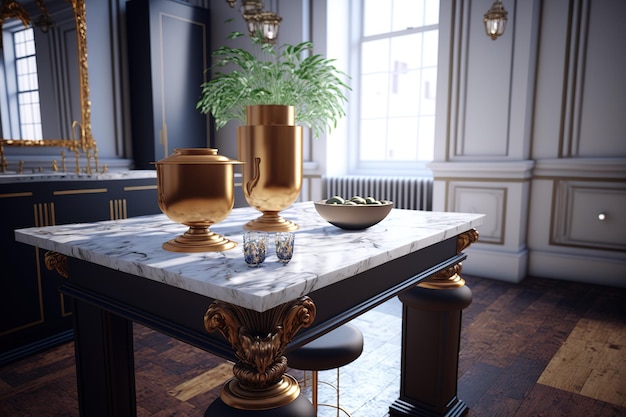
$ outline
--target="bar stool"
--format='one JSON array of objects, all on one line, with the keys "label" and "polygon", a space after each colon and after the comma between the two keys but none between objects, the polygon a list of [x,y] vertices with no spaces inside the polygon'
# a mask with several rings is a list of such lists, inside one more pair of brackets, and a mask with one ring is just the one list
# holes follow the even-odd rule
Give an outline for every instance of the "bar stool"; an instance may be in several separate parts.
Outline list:
[{"label": "bar stool", "polygon": [[[350,324],[345,324],[330,332],[295,350],[286,354],[288,365],[291,368],[305,371],[305,380],[307,370],[312,372],[312,401],[316,414],[319,406],[326,406],[336,408],[338,417],[340,411],[350,416],[348,412],[340,406],[339,376],[340,376],[339,368],[349,364],[360,356],[363,350],[363,335],[358,328]],[[335,388],[337,401],[336,405],[328,404],[318,404],[318,371],[337,369],[337,386],[321,381]]]}]

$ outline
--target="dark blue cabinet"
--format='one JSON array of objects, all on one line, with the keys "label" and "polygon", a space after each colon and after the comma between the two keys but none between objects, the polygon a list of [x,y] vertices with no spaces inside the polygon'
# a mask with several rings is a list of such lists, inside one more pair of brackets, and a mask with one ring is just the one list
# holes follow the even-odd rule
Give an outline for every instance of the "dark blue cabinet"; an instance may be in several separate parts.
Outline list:
[{"label": "dark blue cabinet", "polygon": [[14,230],[21,228],[118,219],[159,213],[155,175],[146,178],[48,181],[24,181],[12,183],[0,183],[0,264],[2,268],[0,276],[0,366],[72,339],[72,317],[70,304],[58,290],[64,279],[55,271],[48,271],[44,264],[44,251],[15,241]]},{"label": "dark blue cabinet", "polygon": [[133,156],[136,169],[149,169],[152,163],[170,155],[175,148],[199,147],[211,146],[211,124],[210,117],[199,112],[195,107],[200,97],[201,85],[209,75],[206,70],[210,64],[209,21],[209,10],[170,0],[131,0],[126,3],[127,36],[128,44]]}]

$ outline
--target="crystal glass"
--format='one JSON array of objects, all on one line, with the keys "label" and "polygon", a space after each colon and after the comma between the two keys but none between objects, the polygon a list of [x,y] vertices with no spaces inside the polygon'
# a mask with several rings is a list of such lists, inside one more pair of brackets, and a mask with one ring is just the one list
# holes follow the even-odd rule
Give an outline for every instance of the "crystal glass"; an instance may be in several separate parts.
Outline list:
[{"label": "crystal glass", "polygon": [[244,232],[243,241],[244,261],[251,267],[256,267],[262,264],[265,260],[266,255],[267,233],[254,231]]},{"label": "crystal glass", "polygon": [[275,247],[276,255],[280,262],[287,264],[291,259],[293,254],[294,244],[294,233],[288,232],[279,232],[275,234]]}]

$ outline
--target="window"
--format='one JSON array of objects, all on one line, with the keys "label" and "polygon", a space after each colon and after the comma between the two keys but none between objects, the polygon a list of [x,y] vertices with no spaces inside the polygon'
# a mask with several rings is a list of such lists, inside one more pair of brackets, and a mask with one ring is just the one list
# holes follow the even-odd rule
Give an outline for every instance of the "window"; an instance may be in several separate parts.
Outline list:
[{"label": "window", "polygon": [[435,127],[435,109],[437,72],[439,0],[358,0],[362,17],[360,28],[355,31],[357,35],[352,59],[358,64],[352,66],[353,102],[352,114],[356,116],[351,125],[351,172],[362,173],[388,170],[410,174],[424,168],[426,163],[433,160]]},{"label": "window", "polygon": [[19,122],[21,138],[38,140],[42,140],[42,128],[39,101],[39,92],[35,44],[33,29],[29,28],[14,33],[13,41],[15,53],[16,83],[17,88],[16,90],[19,113]]},{"label": "window", "polygon": [[40,140],[43,138],[40,108],[39,87],[34,32],[32,28],[20,28],[15,31],[6,31],[2,34],[10,39],[9,46],[4,52],[2,60],[6,87],[2,92],[6,95],[1,101],[2,105],[3,136],[18,139]]}]

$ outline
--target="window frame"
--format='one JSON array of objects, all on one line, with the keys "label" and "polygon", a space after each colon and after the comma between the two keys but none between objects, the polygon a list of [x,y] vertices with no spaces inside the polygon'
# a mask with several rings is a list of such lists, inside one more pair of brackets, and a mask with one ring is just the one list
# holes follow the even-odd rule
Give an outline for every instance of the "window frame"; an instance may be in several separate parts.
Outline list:
[{"label": "window frame", "polygon": [[32,26],[25,28],[21,22],[12,22],[3,26],[3,31],[2,35],[3,43],[2,53],[0,53],[0,72],[3,77],[3,84],[0,88],[0,137],[22,140],[43,140],[43,124],[41,118],[41,102],[38,71],[37,54],[29,55],[35,57],[35,66],[37,69],[37,89],[27,91],[35,91],[39,97],[38,103],[39,115],[39,137],[24,137],[22,133],[22,118],[20,112],[20,107],[19,96],[21,92],[18,85],[17,60],[15,42],[15,37],[17,33],[28,30],[32,31],[33,38],[32,42],[36,42],[34,30]]},{"label": "window frame", "polygon": [[[32,26],[15,31],[12,34],[13,40],[15,76],[16,80],[14,93],[16,98],[19,130],[21,139],[32,140],[43,140],[43,129],[41,117],[41,106],[39,82],[35,34]],[[18,34],[28,32],[32,39],[28,40],[23,43],[32,42],[34,52],[31,54],[26,54],[18,57],[16,52],[17,50],[16,38]],[[20,76],[34,77],[37,80],[35,84],[36,88],[32,88],[32,80],[28,83],[30,88],[21,89]],[[26,62],[34,60],[34,72],[28,71],[20,74],[19,66],[23,59],[30,71],[33,62]],[[22,96],[35,94],[37,98],[36,102],[32,101],[27,104],[22,103]],[[31,116],[32,121],[26,122],[22,109],[27,106]],[[26,129],[32,129],[36,132],[31,135],[24,134]]]},{"label": "window frame", "polygon": [[[361,98],[361,66],[362,60],[361,53],[362,43],[373,40],[387,39],[435,30],[436,28],[439,37],[440,22],[415,28],[410,28],[378,34],[363,36],[364,12],[364,0],[352,0],[352,15],[360,16],[359,19],[354,19],[351,26],[349,42],[351,46],[349,60],[349,73],[353,87],[349,104],[349,112],[351,116],[348,123],[348,174],[355,175],[386,175],[409,176],[432,176],[432,171],[426,166],[434,160],[434,136],[433,140],[433,154],[430,160],[392,161],[360,161],[361,142],[360,138],[361,112],[360,104]],[[436,112],[437,106],[435,102],[435,125],[438,116]],[[438,90],[435,85],[434,91]]]}]

